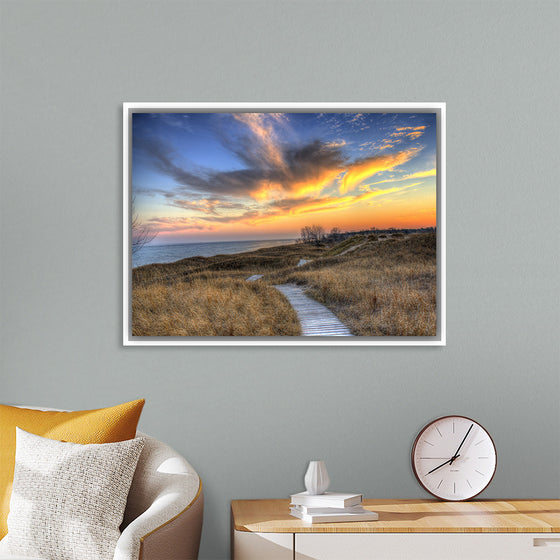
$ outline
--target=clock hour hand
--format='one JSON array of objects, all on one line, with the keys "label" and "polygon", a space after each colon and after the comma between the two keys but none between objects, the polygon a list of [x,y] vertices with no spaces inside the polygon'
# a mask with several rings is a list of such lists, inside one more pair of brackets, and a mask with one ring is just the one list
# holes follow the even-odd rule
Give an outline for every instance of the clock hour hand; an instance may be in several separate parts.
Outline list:
[{"label": "clock hour hand", "polygon": [[450,464],[452,464],[456,458],[457,459],[459,456],[459,451],[464,443],[466,439],[474,425],[472,423],[468,430],[460,444],[458,448],[453,456],[450,461]]},{"label": "clock hour hand", "polygon": [[452,464],[452,463],[454,460],[455,459],[461,455],[455,455],[455,456],[443,463],[433,469],[427,473],[425,474],[430,474],[435,471],[444,466],[448,464]]}]

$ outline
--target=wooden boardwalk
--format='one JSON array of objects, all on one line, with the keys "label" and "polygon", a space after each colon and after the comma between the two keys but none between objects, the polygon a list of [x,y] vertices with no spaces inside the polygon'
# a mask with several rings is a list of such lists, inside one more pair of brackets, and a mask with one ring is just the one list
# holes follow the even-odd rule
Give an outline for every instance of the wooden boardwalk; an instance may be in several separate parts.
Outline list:
[{"label": "wooden boardwalk", "polygon": [[326,307],[307,296],[300,287],[294,284],[285,284],[273,286],[286,297],[296,312],[301,325],[302,336],[353,336],[347,327]]}]

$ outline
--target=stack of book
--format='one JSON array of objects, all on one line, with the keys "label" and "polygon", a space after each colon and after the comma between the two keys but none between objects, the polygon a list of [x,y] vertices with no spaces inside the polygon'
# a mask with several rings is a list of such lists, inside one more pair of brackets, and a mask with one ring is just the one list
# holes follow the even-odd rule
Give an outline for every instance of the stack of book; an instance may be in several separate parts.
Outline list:
[{"label": "stack of book", "polygon": [[378,519],[378,513],[367,511],[362,505],[362,495],[336,492],[327,492],[317,495],[311,495],[307,492],[302,492],[297,494],[291,495],[291,502],[290,509],[291,515],[310,523],[350,522],[359,521],[374,521]]}]

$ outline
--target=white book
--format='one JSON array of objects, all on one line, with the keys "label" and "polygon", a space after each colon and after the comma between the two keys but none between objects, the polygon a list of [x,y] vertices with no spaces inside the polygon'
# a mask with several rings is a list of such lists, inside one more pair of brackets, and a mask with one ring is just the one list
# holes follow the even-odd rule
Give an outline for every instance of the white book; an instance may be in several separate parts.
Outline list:
[{"label": "white book", "polygon": [[332,507],[343,508],[361,504],[363,498],[362,494],[335,492],[328,492],[318,495],[311,495],[307,492],[302,492],[297,494],[291,495],[291,502],[295,505],[302,505],[310,507]]},{"label": "white book", "polygon": [[362,512],[364,508],[360,505],[345,507],[314,507],[301,505],[297,505],[291,504],[292,508],[296,509],[301,512],[305,514],[316,514],[343,513]]},{"label": "white book", "polygon": [[291,508],[291,515],[300,519],[305,522],[314,524],[319,523],[347,522],[368,521],[374,521],[378,520],[378,514],[362,508],[361,512],[334,513],[330,514],[306,514],[295,508]]}]

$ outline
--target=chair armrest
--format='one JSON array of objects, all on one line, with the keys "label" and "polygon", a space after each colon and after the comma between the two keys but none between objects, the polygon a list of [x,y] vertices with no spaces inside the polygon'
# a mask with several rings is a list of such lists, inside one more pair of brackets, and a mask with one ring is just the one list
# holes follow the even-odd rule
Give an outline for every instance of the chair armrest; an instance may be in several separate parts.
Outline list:
[{"label": "chair armrest", "polygon": [[128,499],[121,531],[114,555],[114,560],[188,560],[197,558],[202,526],[203,502],[202,484],[198,475],[188,461],[168,446],[150,436],[138,432],[137,436],[143,437],[145,444],[136,469]]},{"label": "chair armrest", "polygon": [[158,496],[147,510],[127,526],[122,533],[118,541],[113,560],[194,560],[198,558],[203,516],[203,495],[202,488],[200,484],[198,491],[194,498],[185,506],[185,496],[181,496],[176,493],[165,492]]}]

